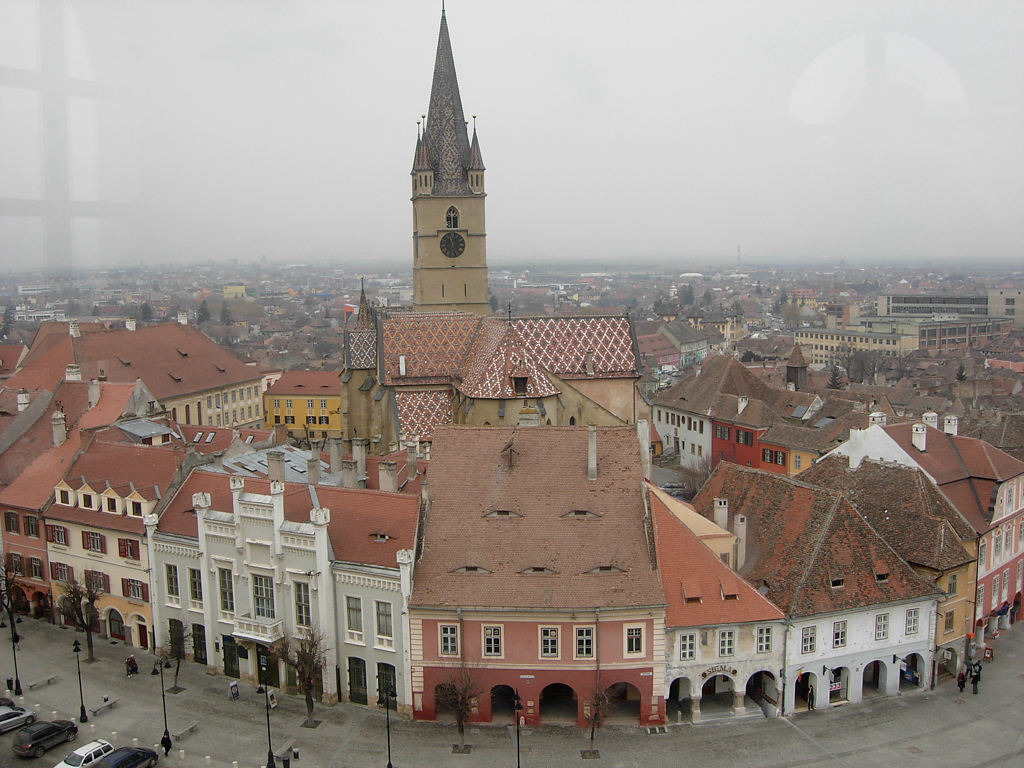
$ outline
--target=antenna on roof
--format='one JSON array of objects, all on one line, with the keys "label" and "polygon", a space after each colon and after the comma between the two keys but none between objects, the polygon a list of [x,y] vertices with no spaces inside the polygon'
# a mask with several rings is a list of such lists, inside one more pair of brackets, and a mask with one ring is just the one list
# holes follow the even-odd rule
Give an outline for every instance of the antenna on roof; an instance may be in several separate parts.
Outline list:
[{"label": "antenna on roof", "polygon": [[509,301],[508,304],[508,324],[511,325],[512,315],[511,301]]},{"label": "antenna on roof", "polygon": [[476,131],[476,120],[477,116],[475,113],[474,115],[472,115],[473,122],[473,126],[474,134]]}]

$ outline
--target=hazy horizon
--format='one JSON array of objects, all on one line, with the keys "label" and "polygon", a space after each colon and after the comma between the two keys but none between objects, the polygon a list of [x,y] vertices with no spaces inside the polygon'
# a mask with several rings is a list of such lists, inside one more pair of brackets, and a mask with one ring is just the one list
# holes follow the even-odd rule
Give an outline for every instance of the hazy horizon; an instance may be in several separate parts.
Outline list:
[{"label": "hazy horizon", "polygon": [[[563,2],[521,13],[491,0],[451,1],[447,15],[466,119],[475,113],[487,175],[488,263],[492,270],[544,261],[572,268],[583,264],[730,265],[758,266],[918,263],[1020,266],[1024,236],[1024,51],[1024,6],[1009,1],[937,6],[900,2],[648,2],[632,8],[609,2]],[[22,75],[40,68],[36,0],[0,0],[0,254],[0,268],[186,263],[319,260],[336,267],[376,261],[411,265],[410,170],[419,116],[427,108],[440,13],[439,3],[403,0],[385,5],[303,0],[280,5],[267,0],[117,0],[65,1],[69,197],[75,255],[67,264],[46,257],[45,229],[33,206],[47,194],[40,99]]]}]

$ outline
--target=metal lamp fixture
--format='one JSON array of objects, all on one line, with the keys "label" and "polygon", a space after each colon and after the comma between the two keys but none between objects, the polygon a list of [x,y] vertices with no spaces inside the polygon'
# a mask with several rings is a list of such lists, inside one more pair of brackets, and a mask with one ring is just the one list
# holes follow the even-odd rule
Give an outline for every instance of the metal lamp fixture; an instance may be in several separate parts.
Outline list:
[{"label": "metal lamp fixture", "polygon": [[76,639],[73,644],[73,651],[76,657],[76,662],[80,693],[80,723],[88,723],[88,718],[84,702],[84,695],[82,681],[80,661],[81,646],[80,642]]}]

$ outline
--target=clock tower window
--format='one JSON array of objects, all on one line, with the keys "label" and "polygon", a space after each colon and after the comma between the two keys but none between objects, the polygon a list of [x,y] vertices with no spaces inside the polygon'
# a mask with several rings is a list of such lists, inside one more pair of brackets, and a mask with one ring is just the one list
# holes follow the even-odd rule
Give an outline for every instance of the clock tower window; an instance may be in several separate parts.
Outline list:
[{"label": "clock tower window", "polygon": [[459,228],[459,211],[453,206],[448,208],[446,215],[446,225],[448,229],[455,229]]}]

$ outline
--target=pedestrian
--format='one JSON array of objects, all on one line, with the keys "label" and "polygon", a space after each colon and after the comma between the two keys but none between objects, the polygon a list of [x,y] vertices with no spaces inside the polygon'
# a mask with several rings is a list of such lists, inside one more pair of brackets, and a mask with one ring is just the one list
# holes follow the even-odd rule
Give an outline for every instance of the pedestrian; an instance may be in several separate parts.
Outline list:
[{"label": "pedestrian", "polygon": [[964,691],[967,679],[965,671],[961,670],[958,675],[957,680],[957,684],[960,692],[963,693]]},{"label": "pedestrian", "polygon": [[809,710],[815,710],[814,702],[815,694],[813,685],[808,687],[807,694],[807,701]]},{"label": "pedestrian", "polygon": [[172,747],[172,741],[169,733],[166,729],[160,741],[161,746],[163,747],[165,756],[169,755],[169,752]]},{"label": "pedestrian", "polygon": [[975,674],[980,682],[982,671],[982,664],[980,660],[975,662]]},{"label": "pedestrian", "polygon": [[972,693],[976,695],[978,692],[978,684],[980,680],[980,671],[976,669],[971,674]]}]

